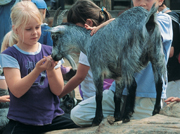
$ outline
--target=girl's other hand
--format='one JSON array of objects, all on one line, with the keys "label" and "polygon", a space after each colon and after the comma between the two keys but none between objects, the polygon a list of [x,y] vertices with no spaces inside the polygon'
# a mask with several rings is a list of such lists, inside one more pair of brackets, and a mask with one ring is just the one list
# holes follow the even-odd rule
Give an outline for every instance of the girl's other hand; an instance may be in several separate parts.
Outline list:
[{"label": "girl's other hand", "polygon": [[49,62],[47,66],[47,69],[45,70],[51,71],[49,70],[53,70],[55,66],[56,66],[58,62],[53,60],[51,56],[52,55],[50,55],[46,57]]},{"label": "girl's other hand", "polygon": [[0,96],[0,102],[10,102],[10,96],[8,95],[3,95],[5,96]]},{"label": "girl's other hand", "polygon": [[36,63],[36,67],[35,67],[39,72],[40,73],[45,70],[47,70],[47,67],[48,69],[50,65],[51,67],[51,63],[50,59],[44,56],[45,57]]},{"label": "girl's other hand", "polygon": [[180,102],[180,98],[176,97],[169,97],[169,98],[165,100],[166,104],[168,104],[175,101]]},{"label": "girl's other hand", "polygon": [[96,26],[92,27],[87,24],[85,24],[85,28],[88,30],[91,30],[90,36],[91,34],[91,36],[95,34],[99,29],[99,27],[94,27]]}]

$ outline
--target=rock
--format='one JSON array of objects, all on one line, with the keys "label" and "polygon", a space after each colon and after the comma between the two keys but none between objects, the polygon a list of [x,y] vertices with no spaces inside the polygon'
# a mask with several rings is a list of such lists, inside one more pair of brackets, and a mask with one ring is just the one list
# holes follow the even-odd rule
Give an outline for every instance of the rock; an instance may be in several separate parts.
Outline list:
[{"label": "rock", "polygon": [[160,111],[160,114],[147,118],[146,118],[139,120],[131,120],[130,122],[126,123],[122,123],[122,121],[116,122],[114,122],[114,118],[111,116],[109,116],[103,120],[99,126],[91,127],[80,128],[70,129],[59,130],[45,133],[48,134],[97,134],[95,133],[102,134],[114,134],[118,133],[123,134],[179,134],[180,132],[180,103],[174,102],[172,103],[171,103],[165,107]]},{"label": "rock", "polygon": [[171,103],[165,107],[160,111],[160,114],[172,117],[176,117],[180,118],[180,103],[178,102],[173,102]]}]

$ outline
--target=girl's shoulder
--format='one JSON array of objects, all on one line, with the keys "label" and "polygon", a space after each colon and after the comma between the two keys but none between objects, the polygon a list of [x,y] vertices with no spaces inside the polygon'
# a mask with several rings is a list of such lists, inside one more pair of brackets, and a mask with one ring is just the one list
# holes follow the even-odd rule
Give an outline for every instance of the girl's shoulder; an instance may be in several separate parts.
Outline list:
[{"label": "girl's shoulder", "polygon": [[171,23],[171,18],[168,14],[160,12],[157,14],[157,21],[160,23]]},{"label": "girl's shoulder", "polygon": [[10,46],[12,47],[9,47],[5,50],[1,53],[3,54],[9,54],[16,53],[17,50],[16,49],[14,46]]},{"label": "girl's shoulder", "polygon": [[[157,21],[160,27],[161,33],[172,34],[172,19],[171,18],[168,14],[160,12],[157,14]],[[165,32],[162,32],[163,31]]]}]

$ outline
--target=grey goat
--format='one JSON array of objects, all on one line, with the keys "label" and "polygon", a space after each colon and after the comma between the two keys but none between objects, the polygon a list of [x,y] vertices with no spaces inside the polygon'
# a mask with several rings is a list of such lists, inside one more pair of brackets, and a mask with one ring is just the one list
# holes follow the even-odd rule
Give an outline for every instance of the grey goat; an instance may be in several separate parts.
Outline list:
[{"label": "grey goat", "polygon": [[[116,89],[114,97],[115,105],[115,109],[114,114],[115,120],[123,120],[124,123],[130,121],[130,117],[134,111],[135,95],[136,83],[134,77],[134,73],[138,72],[148,65],[146,64],[150,61],[152,65],[154,73],[154,77],[156,84],[157,95],[156,99],[156,103],[153,111],[153,115],[159,113],[160,109],[160,103],[162,88],[162,75],[165,79],[166,70],[165,61],[162,44],[160,31],[157,23],[156,22],[156,15],[157,9],[154,4],[149,12],[141,7],[135,7],[128,10],[123,13],[113,21],[104,27],[99,30],[94,36],[90,36],[90,31],[82,27],[77,26],[74,24],[67,24],[56,26],[49,30],[52,32],[53,43],[52,58],[57,61],[64,57],[67,58],[74,68],[75,64],[70,55],[72,48],[76,47],[86,54],[92,70],[94,82],[96,87],[96,110],[95,117],[92,123],[93,125],[97,125],[101,122],[103,117],[102,106],[102,102],[103,82],[104,78],[111,78],[115,80],[116,84]],[[121,115],[120,110],[122,92],[126,86],[129,91],[129,96],[130,100],[128,100],[125,109],[123,116]]]}]

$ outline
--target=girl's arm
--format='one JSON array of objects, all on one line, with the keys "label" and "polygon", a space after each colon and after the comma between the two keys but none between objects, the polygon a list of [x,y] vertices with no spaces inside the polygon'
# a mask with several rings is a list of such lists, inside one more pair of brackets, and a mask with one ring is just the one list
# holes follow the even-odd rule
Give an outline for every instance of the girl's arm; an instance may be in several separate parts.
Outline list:
[{"label": "girl's arm", "polygon": [[49,85],[51,90],[53,94],[57,95],[58,96],[61,94],[64,86],[64,81],[62,76],[61,69],[59,68],[55,69],[54,66],[55,68],[56,63],[52,60],[51,68],[47,70],[46,69]]},{"label": "girl's arm", "polygon": [[61,93],[59,97],[61,98],[67,94],[68,93],[75,89],[85,78],[87,74],[89,69],[90,69],[90,67],[82,64],[80,63],[79,63],[77,71],[75,75],[75,76],[72,77],[65,86],[62,93]]},{"label": "girl's arm", "polygon": [[174,47],[172,46],[170,50],[169,58],[173,57],[174,53]]},{"label": "girl's arm", "polygon": [[49,64],[49,60],[46,59],[48,58],[44,58],[42,59],[38,62],[37,63],[35,68],[26,76],[22,78],[21,79],[21,74],[19,69],[15,68],[7,68],[7,67],[3,69],[4,71],[4,73],[8,87],[11,92],[15,97],[19,98],[25,94],[30,88],[37,78],[42,71],[46,70],[47,67],[45,67]]},{"label": "girl's arm", "polygon": [[2,95],[4,96],[0,96],[0,102],[10,102],[10,96],[8,95]]},{"label": "girl's arm", "polygon": [[96,27],[90,27],[89,25],[85,24],[85,28],[89,30],[92,30],[90,34],[91,36],[95,34],[99,29],[105,26],[115,19],[116,18],[111,18],[113,19],[110,19]]}]

